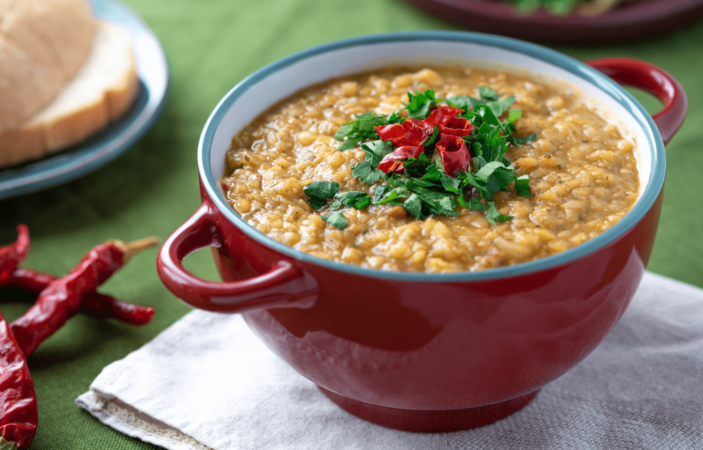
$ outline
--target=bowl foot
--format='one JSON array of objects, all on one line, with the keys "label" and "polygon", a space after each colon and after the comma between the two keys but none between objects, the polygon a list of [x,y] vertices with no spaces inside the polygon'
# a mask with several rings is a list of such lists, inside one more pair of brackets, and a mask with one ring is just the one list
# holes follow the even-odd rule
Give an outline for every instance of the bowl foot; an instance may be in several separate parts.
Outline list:
[{"label": "bowl foot", "polygon": [[405,431],[420,432],[445,432],[462,430],[484,426],[505,418],[526,406],[537,394],[539,390],[504,402],[473,408],[457,410],[407,410],[383,407],[362,402],[345,397],[318,386],[321,391],[332,401],[346,411],[362,419],[381,426]]}]

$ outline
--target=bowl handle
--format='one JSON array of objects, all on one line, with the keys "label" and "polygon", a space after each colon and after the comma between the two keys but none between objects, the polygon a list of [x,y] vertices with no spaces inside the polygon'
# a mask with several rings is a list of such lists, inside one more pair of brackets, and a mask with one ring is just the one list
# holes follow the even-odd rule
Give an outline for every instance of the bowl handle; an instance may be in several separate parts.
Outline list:
[{"label": "bowl handle", "polygon": [[248,280],[217,283],[201,279],[188,272],[182,265],[182,260],[193,251],[208,246],[221,248],[220,233],[213,207],[209,202],[204,202],[196,212],[164,242],[157,259],[157,269],[160,279],[171,292],[188,304],[197,308],[215,312],[236,313],[254,309],[290,307],[311,307],[317,299],[318,286],[314,278],[291,263],[283,260],[276,262],[269,271]]},{"label": "bowl handle", "polygon": [[664,144],[668,143],[682,125],[686,116],[688,108],[688,102],[686,94],[680,83],[671,75],[662,69],[647,62],[625,58],[597,59],[585,63],[600,71],[618,83],[643,90],[657,97],[665,105],[659,113],[653,115],[653,119],[660,131]]}]

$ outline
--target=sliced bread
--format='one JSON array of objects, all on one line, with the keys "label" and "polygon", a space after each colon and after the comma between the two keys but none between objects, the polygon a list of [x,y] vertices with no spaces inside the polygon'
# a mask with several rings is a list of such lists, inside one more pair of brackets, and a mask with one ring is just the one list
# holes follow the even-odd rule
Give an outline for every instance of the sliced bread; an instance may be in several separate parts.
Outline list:
[{"label": "sliced bread", "polygon": [[119,26],[106,22],[99,22],[91,53],[85,63],[76,76],[58,95],[53,102],[36,114],[20,127],[0,132],[0,166],[5,166],[40,157],[47,153],[76,144],[103,128],[111,121],[123,115],[133,102],[138,92],[138,81],[128,32]]},{"label": "sliced bread", "polygon": [[85,0],[0,0],[0,131],[18,127],[51,102],[62,89],[77,73],[84,64],[90,52],[96,28],[96,24],[89,2]]}]

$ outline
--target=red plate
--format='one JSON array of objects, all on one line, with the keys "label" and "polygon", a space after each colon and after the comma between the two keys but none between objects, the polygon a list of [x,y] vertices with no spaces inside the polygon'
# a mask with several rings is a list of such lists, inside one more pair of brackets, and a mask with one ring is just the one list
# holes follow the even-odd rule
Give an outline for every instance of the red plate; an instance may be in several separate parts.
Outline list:
[{"label": "red plate", "polygon": [[551,15],[545,11],[541,10],[529,16],[519,16],[510,4],[504,2],[476,0],[404,0],[429,13],[459,25],[479,31],[537,41],[558,41],[562,43],[579,43],[610,42],[617,40],[644,37],[663,32],[698,18],[703,14],[703,0],[641,0],[632,4],[624,5],[613,10],[597,16],[586,16],[575,14],[564,17]]}]

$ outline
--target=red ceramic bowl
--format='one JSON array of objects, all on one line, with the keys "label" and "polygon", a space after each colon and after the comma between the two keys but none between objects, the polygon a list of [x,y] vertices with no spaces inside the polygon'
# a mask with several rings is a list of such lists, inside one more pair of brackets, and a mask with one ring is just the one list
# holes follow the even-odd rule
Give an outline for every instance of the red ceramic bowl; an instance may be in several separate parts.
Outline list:
[{"label": "red ceramic bowl", "polygon": [[[481,426],[506,416],[526,405],[542,386],[556,379],[588,355],[603,339],[627,307],[641,279],[651,252],[660,212],[665,168],[664,142],[670,139],[685,118],[687,102],[680,85],[667,73],[644,62],[617,59],[592,62],[589,66],[546,48],[506,38],[464,32],[414,32],[363,37],[329,44],[290,56],[256,72],[229,92],[212,113],[202,134],[198,154],[202,207],[162,245],[157,264],[161,279],[174,294],[192,306],[210,311],[242,313],[248,325],[269,348],[305,377],[315,382],[330,399],[354,415],[384,426],[415,431],[442,431]],[[269,238],[246,223],[226,204],[219,182],[232,135],[273,104],[304,87],[339,76],[381,66],[412,62],[440,64],[447,62],[527,70],[575,84],[609,110],[635,140],[642,187],[640,199],[623,220],[597,238],[561,254],[524,264],[472,273],[436,274],[387,272],[331,262],[295,250]],[[180,262],[189,252],[210,245],[223,283],[204,281],[187,272]],[[653,120],[631,96],[604,73],[621,82],[655,93],[666,105]]]}]

